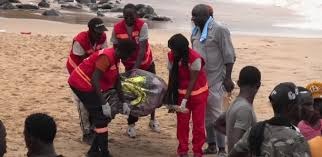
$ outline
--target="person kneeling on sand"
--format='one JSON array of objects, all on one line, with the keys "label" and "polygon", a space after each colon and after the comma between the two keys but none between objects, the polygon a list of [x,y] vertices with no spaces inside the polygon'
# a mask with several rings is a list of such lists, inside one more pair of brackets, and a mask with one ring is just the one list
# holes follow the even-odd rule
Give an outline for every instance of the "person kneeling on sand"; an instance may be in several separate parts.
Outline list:
[{"label": "person kneeling on sand", "polygon": [[289,121],[292,117],[290,112],[292,112],[294,107],[298,107],[299,93],[298,89],[293,83],[288,82],[282,83],[276,86],[269,96],[269,99],[272,105],[274,113],[274,117],[268,120],[263,121],[258,123],[246,132],[242,138],[235,144],[233,148],[230,152],[229,157],[248,157],[249,155],[254,156],[267,156],[271,157],[288,156],[309,157],[311,156],[308,143],[305,139],[297,130],[297,128]]},{"label": "person kneeling on sand", "polygon": [[90,149],[87,154],[88,157],[107,157],[111,156],[108,150],[108,130],[107,126],[112,118],[111,107],[110,105],[103,96],[103,93],[110,91],[108,90],[116,89],[119,94],[119,98],[123,105],[123,114],[130,115],[130,109],[128,104],[124,102],[123,94],[121,88],[121,84],[119,75],[119,70],[118,66],[121,59],[125,59],[129,57],[134,52],[136,47],[134,42],[131,40],[120,40],[117,48],[109,48],[101,50],[95,53],[85,60],[73,71],[68,80],[70,87],[77,96],[85,106],[89,113],[90,120],[95,127],[95,136]]},{"label": "person kneeling on sand", "polygon": [[6,142],[6,131],[5,127],[0,119],[0,157],[3,157],[6,152],[6,147],[7,149]]},{"label": "person kneeling on sand", "polygon": [[53,142],[57,131],[56,124],[53,118],[45,114],[39,113],[35,113],[37,114],[32,114],[27,117],[25,121],[24,132],[25,142],[28,150],[27,155],[29,157],[64,157],[61,155],[57,155],[55,151]]},{"label": "person kneeling on sand", "polygon": [[168,45],[171,50],[168,54],[168,67],[170,71],[169,79],[168,92],[166,98],[166,102],[169,104],[180,105],[177,109],[177,136],[179,143],[177,150],[178,155],[181,157],[187,157],[189,148],[189,125],[190,117],[192,116],[193,132],[192,130],[193,138],[192,140],[194,157],[201,157],[203,154],[202,147],[205,142],[205,122],[206,102],[208,95],[208,85],[206,75],[204,68],[205,63],[203,58],[195,51],[189,48],[189,41],[181,34],[177,34],[169,38]]},{"label": "person kneeling on sand", "polygon": [[[108,29],[104,26],[104,22],[99,18],[92,18],[88,23],[88,31],[79,32],[73,39],[72,47],[66,64],[66,66],[70,75],[78,65],[85,59],[91,55],[95,52],[102,49],[107,48],[107,44],[106,39],[107,39],[105,31]],[[73,95],[73,100],[77,107],[80,119],[80,124],[83,134],[82,141],[88,144],[91,144],[93,137],[93,133],[89,119],[87,111],[77,96]]]}]

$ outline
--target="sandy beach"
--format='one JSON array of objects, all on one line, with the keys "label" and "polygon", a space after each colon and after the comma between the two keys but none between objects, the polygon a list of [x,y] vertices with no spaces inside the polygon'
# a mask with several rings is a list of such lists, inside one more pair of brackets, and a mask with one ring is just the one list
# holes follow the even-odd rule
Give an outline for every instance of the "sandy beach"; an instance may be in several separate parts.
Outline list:
[{"label": "sandy beach", "polygon": [[[80,142],[81,134],[76,106],[72,102],[70,90],[67,84],[68,75],[65,69],[65,62],[70,49],[72,36],[82,30],[86,30],[86,25],[75,25],[53,22],[42,23],[41,21],[29,20],[27,24],[22,20],[0,18],[1,21],[8,21],[0,26],[7,32],[0,34],[0,89],[2,93],[0,97],[0,118],[4,123],[7,129],[8,152],[5,157],[22,157],[26,155],[26,150],[22,133],[25,117],[30,114],[38,112],[47,113],[55,118],[58,125],[58,132],[55,141],[55,146],[58,153],[68,157],[77,157],[84,156],[89,146]],[[300,85],[305,85],[311,81],[321,79],[322,73],[322,64],[321,59],[322,39],[298,38],[282,38],[258,36],[232,35],[237,56],[237,60],[233,72],[233,79],[237,82],[237,77],[241,68],[247,65],[257,66],[262,71],[262,86],[255,100],[255,110],[259,119],[266,119],[273,115],[267,99],[268,94],[277,83],[285,81],[292,81]],[[127,125],[125,116],[117,116],[109,126],[110,150],[115,157],[175,157],[176,145],[176,115],[167,113],[166,108],[162,107],[155,113],[161,124],[161,134],[151,132],[148,126],[148,117],[141,118],[137,125],[137,131],[138,135],[136,139],[130,139],[125,134]],[[167,39],[174,33],[161,30],[150,30],[150,37],[158,75],[167,80],[168,73],[166,67]],[[21,35],[20,31],[29,31],[32,35]],[[234,95],[239,91],[235,88]],[[189,32],[184,34],[189,36]]]}]

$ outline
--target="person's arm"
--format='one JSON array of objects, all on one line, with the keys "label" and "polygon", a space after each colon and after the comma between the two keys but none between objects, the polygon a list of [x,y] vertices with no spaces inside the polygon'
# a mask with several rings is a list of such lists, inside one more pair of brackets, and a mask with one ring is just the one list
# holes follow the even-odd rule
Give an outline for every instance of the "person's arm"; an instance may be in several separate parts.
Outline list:
[{"label": "person's arm", "polygon": [[72,49],[72,53],[77,56],[81,58],[81,59],[85,59],[87,56],[86,57],[86,52],[80,44],[79,42],[75,41],[73,43]]},{"label": "person's arm", "polygon": [[105,71],[109,68],[110,64],[107,57],[104,55],[102,55],[97,59],[95,68],[94,72],[92,76],[91,83],[96,93],[99,97],[101,105],[105,105],[105,100],[101,91],[100,80]]},{"label": "person's arm", "polygon": [[147,50],[148,36],[148,25],[145,23],[144,23],[141,29],[139,37],[139,51],[138,56],[136,60],[136,62],[134,66],[134,69],[139,68]]},{"label": "person's arm", "polygon": [[226,135],[226,112],[225,112],[221,114],[215,122],[215,124],[214,128],[221,133],[225,135]]},{"label": "person's arm", "polygon": [[228,136],[231,136],[231,140],[228,141],[228,149],[231,150],[236,143],[240,140],[248,129],[251,128],[252,122],[252,112],[246,109],[240,109],[239,111],[238,109],[236,116],[236,120],[233,126],[233,129],[230,135]]},{"label": "person's arm", "polygon": [[118,38],[117,40],[115,32],[113,29],[111,36],[110,41],[113,45],[114,48],[116,48],[118,43]]},{"label": "person's arm", "polygon": [[248,157],[250,152],[248,151],[250,150],[249,146],[248,137],[249,139],[250,128],[242,137],[233,147],[233,148],[228,150],[230,150],[228,157]]},{"label": "person's arm", "polygon": [[122,103],[124,103],[124,95],[122,89],[121,79],[119,75],[117,82],[116,87],[115,87],[117,91],[118,95],[119,98]]},{"label": "person's arm", "polygon": [[234,86],[234,84],[231,77],[233,66],[236,59],[235,52],[231,39],[230,33],[228,29],[224,27],[218,27],[218,38],[219,48],[223,56],[224,63],[226,67],[226,73],[223,84],[227,91],[227,92],[231,92],[233,90]]},{"label": "person's arm", "polygon": [[194,87],[196,80],[197,80],[199,71],[195,70],[190,70],[190,79],[186,93],[184,97],[184,99],[187,99],[188,100]]}]

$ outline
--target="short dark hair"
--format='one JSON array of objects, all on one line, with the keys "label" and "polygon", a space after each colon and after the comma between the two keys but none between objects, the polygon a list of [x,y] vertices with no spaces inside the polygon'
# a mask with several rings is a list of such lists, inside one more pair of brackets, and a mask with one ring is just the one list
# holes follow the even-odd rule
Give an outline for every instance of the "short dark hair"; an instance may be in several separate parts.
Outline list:
[{"label": "short dark hair", "polygon": [[6,135],[7,135],[5,127],[1,120],[0,121],[0,157],[2,157],[6,152],[6,147],[7,149],[6,142]]},{"label": "short dark hair", "polygon": [[121,39],[123,40],[119,40],[117,46],[118,51],[122,52],[120,53],[121,57],[120,55],[121,58],[126,58],[130,56],[136,49],[136,47],[137,49],[136,44],[134,40],[126,39]]},{"label": "short dark hair", "polygon": [[257,68],[253,66],[246,66],[240,71],[239,78],[239,85],[240,87],[245,86],[258,86],[260,84],[261,80],[261,73],[258,68]]},{"label": "short dark hair", "polygon": [[123,14],[125,10],[128,9],[133,9],[136,13],[137,10],[135,5],[131,3],[129,3],[125,5],[123,9]]},{"label": "short dark hair", "polygon": [[52,144],[56,134],[57,130],[56,124],[53,118],[52,117],[42,113],[36,113],[28,116],[25,121],[25,136],[33,137],[37,139],[38,139],[46,144]]}]

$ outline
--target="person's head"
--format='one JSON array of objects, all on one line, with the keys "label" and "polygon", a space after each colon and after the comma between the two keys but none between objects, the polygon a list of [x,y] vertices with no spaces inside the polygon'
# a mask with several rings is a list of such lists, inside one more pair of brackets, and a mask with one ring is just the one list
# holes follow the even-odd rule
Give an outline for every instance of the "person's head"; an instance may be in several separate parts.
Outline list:
[{"label": "person's head", "polygon": [[300,116],[301,120],[303,120],[313,125],[317,123],[320,118],[319,112],[315,111],[313,105],[313,101],[314,101],[311,93],[309,90],[303,87],[298,87],[299,91],[299,96],[298,103],[300,106]]},{"label": "person's head", "polygon": [[195,6],[192,11],[192,16],[191,20],[193,21],[195,25],[199,27],[203,27],[207,21],[210,16],[209,10],[210,10],[208,5],[203,4],[199,4]]},{"label": "person's head", "polygon": [[38,151],[37,149],[41,149],[41,147],[48,145],[52,145],[57,131],[56,124],[53,118],[45,114],[41,113],[36,113],[28,116],[25,121],[24,131],[24,135],[27,148],[29,152]]},{"label": "person's head", "polygon": [[116,50],[116,54],[120,59],[125,60],[131,56],[136,49],[136,44],[134,40],[124,39],[123,40],[119,40],[118,43]]},{"label": "person's head", "polygon": [[253,66],[246,66],[241,70],[239,75],[239,79],[237,83],[241,90],[242,91],[247,89],[247,92],[249,92],[255,96],[257,92],[261,85],[261,73],[258,68],[257,68]]},{"label": "person's head", "polygon": [[315,110],[320,113],[320,118],[322,118],[322,82],[317,82],[315,81],[313,82],[309,84],[308,84],[306,88],[310,91],[311,91],[314,101],[313,105]]},{"label": "person's head", "polygon": [[213,13],[213,7],[210,5],[208,5],[209,9],[209,14],[212,18],[213,16],[214,11]]},{"label": "person's head", "polygon": [[294,83],[289,82],[285,82],[279,84],[274,88],[269,97],[269,99],[272,105],[275,116],[282,116],[290,120],[290,121],[294,120],[294,113],[296,117],[297,116],[299,115],[299,104],[298,106],[299,93],[298,89]]},{"label": "person's head", "polygon": [[168,46],[174,54],[175,58],[180,59],[182,58],[183,59],[185,64],[188,64],[189,48],[189,42],[187,38],[181,34],[174,34],[168,41]]},{"label": "person's head", "polygon": [[136,18],[137,20],[137,13],[136,6],[134,4],[128,3],[130,4],[125,5],[123,11],[123,15],[125,22],[127,26],[133,26],[135,23]]},{"label": "person's head", "polygon": [[7,145],[6,144],[6,130],[4,125],[3,124],[1,120],[0,121],[0,157],[3,157],[6,152]]},{"label": "person's head", "polygon": [[89,34],[92,41],[93,39],[95,42],[99,41],[102,35],[106,30],[107,32],[107,28],[105,26],[103,21],[101,20],[103,19],[97,18],[92,18],[88,23]]}]

